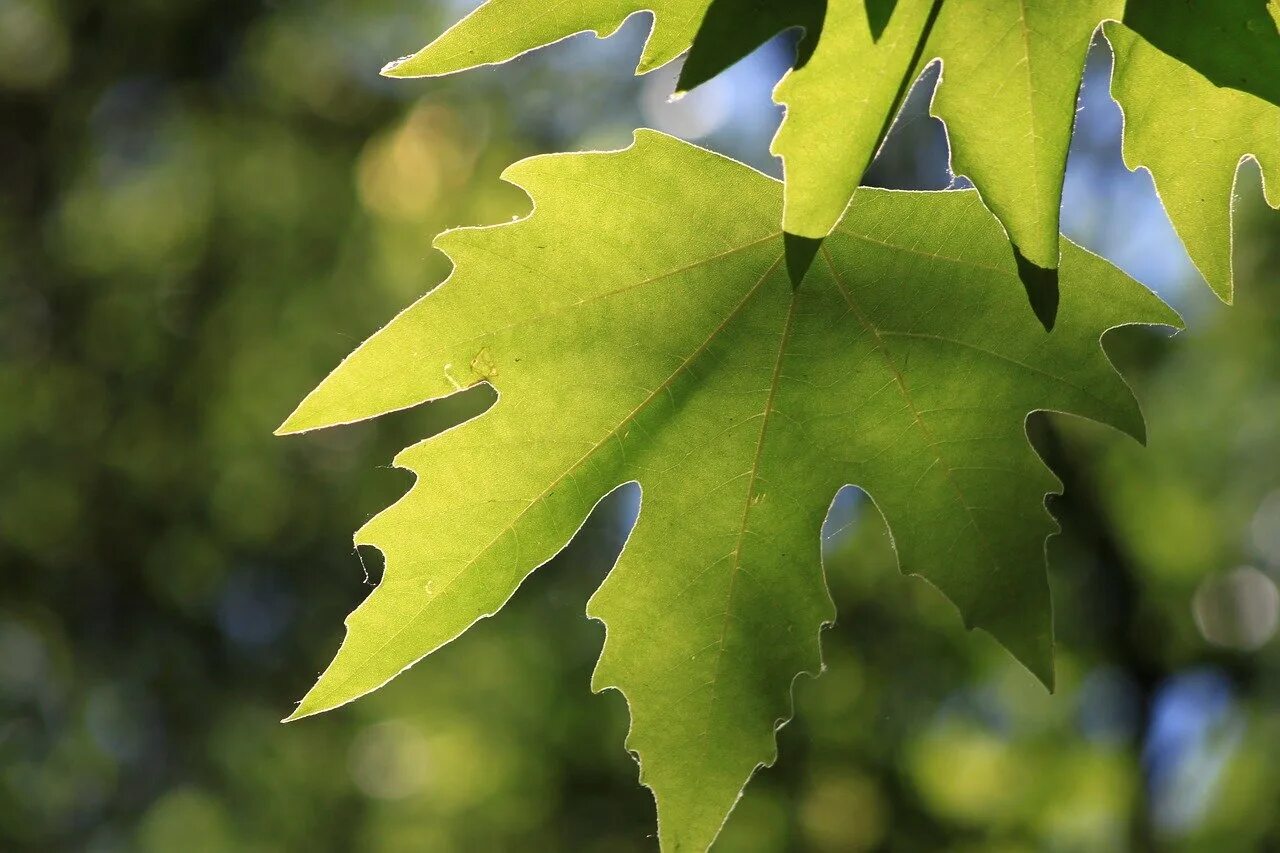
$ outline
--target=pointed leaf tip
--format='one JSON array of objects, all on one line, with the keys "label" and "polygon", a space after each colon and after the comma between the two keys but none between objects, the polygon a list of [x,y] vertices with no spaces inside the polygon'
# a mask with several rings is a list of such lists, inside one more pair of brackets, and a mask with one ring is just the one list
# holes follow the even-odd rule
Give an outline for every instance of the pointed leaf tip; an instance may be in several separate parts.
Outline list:
[{"label": "pointed leaf tip", "polygon": [[300,431],[293,426],[293,417],[292,415],[274,429],[272,433],[273,436],[280,437],[296,434]]}]

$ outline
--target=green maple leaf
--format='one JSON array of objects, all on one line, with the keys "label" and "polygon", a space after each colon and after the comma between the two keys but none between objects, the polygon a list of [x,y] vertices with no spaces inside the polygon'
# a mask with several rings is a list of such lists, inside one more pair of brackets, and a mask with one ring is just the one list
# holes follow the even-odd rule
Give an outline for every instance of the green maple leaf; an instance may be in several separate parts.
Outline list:
[{"label": "green maple leaf", "polygon": [[812,58],[781,81],[774,98],[789,108],[772,150],[784,159],[787,183],[786,231],[818,238],[838,219],[881,142],[906,93],[893,82],[914,80],[928,63],[940,59],[943,70],[931,111],[947,124],[954,172],[970,177],[1024,259],[1046,271],[1057,267],[1061,194],[1081,72],[1092,34],[1105,21],[1107,34],[1125,40],[1124,81],[1119,90],[1143,119],[1125,136],[1136,162],[1151,166],[1170,215],[1201,270],[1219,295],[1229,299],[1231,239],[1226,217],[1197,200],[1209,195],[1219,205],[1244,153],[1268,157],[1280,146],[1280,60],[1279,5],[1261,0],[1027,0],[898,0],[884,34],[875,35],[860,2],[831,4]]},{"label": "green maple leaf", "polygon": [[[820,238],[839,217],[883,139],[905,93],[899,83],[914,80],[928,63],[940,59],[943,71],[931,111],[947,124],[954,171],[971,178],[1023,257],[1039,268],[1056,268],[1062,186],[1081,73],[1091,36],[1104,21],[1109,35],[1124,30],[1130,42],[1143,40],[1114,22],[1121,20],[1159,46],[1128,51],[1127,73],[1141,80],[1133,97],[1145,116],[1169,116],[1175,129],[1183,115],[1227,110],[1231,116],[1198,126],[1187,127],[1187,146],[1169,145],[1169,137],[1152,135],[1150,147],[1171,161],[1210,161],[1194,175],[1217,185],[1233,180],[1240,145],[1258,147],[1257,139],[1271,131],[1264,148],[1275,148],[1274,121],[1254,117],[1280,114],[1280,47],[1274,1],[1269,15],[1264,0],[1165,3],[1161,0],[982,0],[898,0],[884,34],[875,34],[860,3],[832,3],[812,58],[780,83],[774,98],[789,109],[772,149],[787,165],[786,231]],[[1190,232],[1215,215],[1189,202],[1177,212]],[[1229,233],[1202,243],[1205,251],[1230,257]],[[1236,155],[1225,168],[1224,146]]]},{"label": "green maple leaf", "polygon": [[[1125,113],[1123,145],[1125,163],[1132,169],[1145,166],[1150,172],[1165,209],[1195,266],[1219,297],[1230,303],[1233,294],[1232,253],[1232,218],[1238,168],[1244,158],[1257,159],[1262,170],[1265,198],[1272,208],[1280,208],[1280,106],[1243,91],[1220,87],[1195,70],[1171,58],[1125,26],[1110,23],[1105,30],[1116,57],[1111,91]],[[1268,79],[1280,82],[1280,72]]]},{"label": "green maple leaf", "polygon": [[1115,0],[1058,0],[1052,2],[1017,0],[973,0],[969,2],[899,0],[881,37],[876,38],[859,3],[832,4],[812,60],[783,79],[774,97],[789,108],[772,150],[784,160],[787,179],[786,231],[821,238],[838,220],[885,135],[910,83],[928,63],[939,59],[944,64],[932,111],[946,122],[955,171],[971,178],[1024,257],[1034,265],[1048,270],[1058,266],[1058,212],[1077,94],[1089,41],[1101,18],[1117,12]]},{"label": "green maple leaf", "polygon": [[[932,111],[947,123],[955,172],[969,176],[1006,230],[1023,263],[1027,287],[1056,290],[1061,193],[1082,68],[1091,37],[1103,21],[1124,21],[1159,49],[1130,51],[1139,97],[1154,96],[1173,120],[1189,111],[1210,111],[1249,92],[1260,109],[1280,106],[1280,4],[1275,0],[906,0],[667,0],[651,4],[628,0],[567,0],[546,9],[543,0],[491,0],[414,56],[387,67],[392,76],[436,75],[501,61],[584,30],[608,36],[630,15],[652,8],[655,26],[636,69],[644,73],[673,59],[693,45],[679,88],[695,86],[732,64],[773,33],[796,25],[808,31],[797,68],[781,81],[774,96],[788,111],[771,150],[783,159],[786,182],[783,229],[805,238],[823,238],[840,218],[887,132],[910,86],[927,64],[940,59],[944,67]],[[1231,242],[1218,211],[1192,203],[1192,177],[1167,177],[1173,217],[1193,256],[1219,295],[1229,298]],[[1241,137],[1197,135],[1210,121],[1188,129],[1201,146],[1168,146],[1164,137],[1151,136],[1164,152],[1134,154],[1142,164],[1165,157],[1211,163],[1194,172],[1216,191],[1235,177],[1213,146],[1244,141]],[[1188,99],[1172,98],[1159,79],[1199,78],[1230,89],[1220,96],[1188,91]],[[1240,122],[1212,122],[1212,131],[1236,132]],[[1196,88],[1175,82],[1172,91]]]},{"label": "green maple leaf", "polygon": [[608,632],[592,685],[624,692],[633,718],[628,742],[656,799],[663,848],[700,851],[711,843],[751,773],[775,758],[775,729],[791,715],[791,683],[798,673],[820,671],[819,629],[835,617],[820,565],[820,527],[836,491],[850,482],[866,490],[888,522],[903,571],[926,578],[955,602],[967,625],[988,630],[1047,685],[1052,685],[1052,621],[1043,542],[1056,528],[1043,499],[1059,485],[1027,442],[1023,421],[1032,410],[1047,409],[1093,418],[1141,439],[1144,427],[1137,404],[1098,343],[1105,330],[1128,323],[1178,324],[1178,317],[1146,289],[1095,256],[1067,243],[1060,320],[1048,335],[1022,307],[1004,233],[973,192],[916,193],[864,190],[797,288],[784,271],[780,184],[733,161],[652,131],[642,131],[625,151],[536,157],[511,166],[504,176],[534,199],[534,212],[515,223],[447,232],[435,244],[456,263],[452,276],[356,349],[288,418],[280,432],[297,432],[365,419],[489,382],[500,392],[496,405],[475,420],[403,450],[395,462],[418,476],[410,492],[356,534],[386,554],[385,577],[349,619],[343,646],[292,718],[323,712],[372,690],[500,608],[529,574],[563,548],[600,498],[624,482],[640,483],[643,507],[622,555],[587,607]]}]

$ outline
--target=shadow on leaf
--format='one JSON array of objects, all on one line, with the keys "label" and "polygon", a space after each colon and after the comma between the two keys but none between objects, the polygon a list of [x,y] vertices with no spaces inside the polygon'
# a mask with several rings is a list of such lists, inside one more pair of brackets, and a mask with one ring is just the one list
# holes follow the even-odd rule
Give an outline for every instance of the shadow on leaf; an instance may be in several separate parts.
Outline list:
[{"label": "shadow on leaf", "polygon": [[[709,80],[739,61],[776,34],[788,29],[799,28],[804,32],[797,48],[796,68],[804,67],[819,39],[826,14],[827,0],[793,0],[780,4],[772,0],[713,0],[695,38],[677,83],[677,91],[686,92]],[[869,6],[891,4],[897,0],[870,0]]]},{"label": "shadow on leaf", "polygon": [[1013,249],[1019,273],[1019,277],[1023,284],[1032,310],[1047,332],[1052,332],[1056,319],[1060,300],[1059,283],[1059,270],[1041,267],[1027,259],[1015,245]]}]

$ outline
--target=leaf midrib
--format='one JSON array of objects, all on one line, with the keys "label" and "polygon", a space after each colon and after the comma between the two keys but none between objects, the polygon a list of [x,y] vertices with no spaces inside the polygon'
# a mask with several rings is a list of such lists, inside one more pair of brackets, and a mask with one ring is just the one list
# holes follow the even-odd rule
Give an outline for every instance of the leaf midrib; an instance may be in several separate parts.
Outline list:
[{"label": "leaf midrib", "polygon": [[1027,91],[1028,111],[1028,119],[1032,142],[1030,149],[1031,169],[1029,170],[1032,187],[1031,198],[1038,209],[1041,201],[1039,168],[1040,152],[1038,143],[1039,137],[1036,131],[1036,113],[1035,90],[1031,66],[1032,60],[1030,37],[1026,0],[1018,0],[1018,4],[1025,62],[1025,79]]},{"label": "leaf midrib", "polygon": [[705,763],[710,745],[710,725],[717,701],[721,666],[724,658],[728,628],[732,617],[734,596],[741,567],[741,551],[746,534],[767,433],[781,377],[781,369],[793,327],[798,288],[793,288],[771,377],[769,391],[767,395],[745,495],[741,522],[733,551],[723,618],[710,685],[710,693],[706,723],[702,737]]}]

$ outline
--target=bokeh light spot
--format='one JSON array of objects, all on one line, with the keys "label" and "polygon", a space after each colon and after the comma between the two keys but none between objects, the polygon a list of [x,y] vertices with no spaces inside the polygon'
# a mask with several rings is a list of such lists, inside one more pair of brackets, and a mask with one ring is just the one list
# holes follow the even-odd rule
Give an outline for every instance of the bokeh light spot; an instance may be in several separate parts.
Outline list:
[{"label": "bokeh light spot", "polygon": [[402,721],[389,721],[370,726],[358,735],[351,747],[349,762],[350,774],[357,787],[369,797],[388,800],[402,799],[419,792],[428,780],[431,758],[427,741],[415,728]]},{"label": "bokeh light spot", "polygon": [[1193,616],[1202,636],[1215,645],[1247,651],[1259,648],[1273,636],[1280,620],[1280,593],[1271,578],[1252,567],[1244,566],[1204,580],[1195,592],[1192,603]]}]

